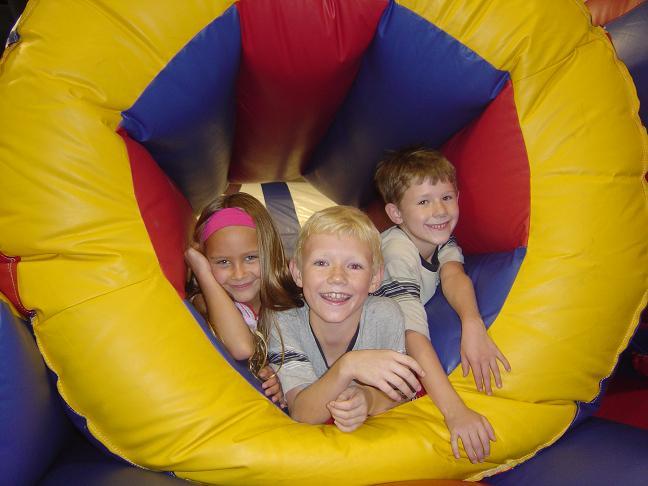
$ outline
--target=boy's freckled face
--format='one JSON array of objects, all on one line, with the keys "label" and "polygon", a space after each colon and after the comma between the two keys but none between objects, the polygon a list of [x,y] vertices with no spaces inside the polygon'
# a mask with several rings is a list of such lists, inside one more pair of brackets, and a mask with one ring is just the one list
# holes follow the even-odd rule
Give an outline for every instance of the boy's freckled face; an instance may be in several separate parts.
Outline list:
[{"label": "boy's freckled face", "polygon": [[303,248],[301,268],[292,265],[293,275],[297,284],[303,288],[304,297],[310,308],[310,320],[314,329],[320,329],[324,326],[355,326],[359,323],[364,303],[369,292],[376,290],[379,283],[379,275],[373,276],[372,265],[373,261],[369,245],[354,237],[325,234],[316,234],[309,238]]},{"label": "boy's freckled face", "polygon": [[457,224],[459,216],[458,195],[454,185],[450,182],[439,181],[433,185],[429,179],[425,179],[421,184],[412,184],[405,192],[395,211],[394,216],[390,215],[391,219],[403,229],[414,243],[423,257],[429,259],[437,246],[447,243]]},{"label": "boy's freckled face", "polygon": [[221,285],[234,301],[247,304],[258,312],[260,305],[259,295],[261,282],[261,271],[256,231],[254,228],[238,226],[229,226],[221,229],[212,234],[205,243],[205,254],[211,265],[212,273],[217,282]]}]

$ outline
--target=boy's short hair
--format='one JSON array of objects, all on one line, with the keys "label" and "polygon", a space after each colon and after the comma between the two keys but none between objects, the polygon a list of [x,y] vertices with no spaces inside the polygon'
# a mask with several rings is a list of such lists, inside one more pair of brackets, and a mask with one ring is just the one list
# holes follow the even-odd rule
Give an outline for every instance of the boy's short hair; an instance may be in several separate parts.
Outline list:
[{"label": "boy's short hair", "polygon": [[399,204],[406,190],[413,184],[419,184],[429,178],[432,184],[439,182],[450,182],[457,189],[456,169],[440,151],[420,146],[416,146],[389,153],[378,165],[374,177],[375,184],[385,203]]},{"label": "boy's short hair", "polygon": [[310,237],[319,234],[325,234],[354,237],[368,245],[372,256],[372,272],[374,276],[383,264],[381,249],[381,241],[379,232],[366,214],[355,207],[339,205],[327,208],[314,213],[306,222],[301,230],[295,247],[294,258],[298,265],[301,266],[301,260],[304,247]]}]

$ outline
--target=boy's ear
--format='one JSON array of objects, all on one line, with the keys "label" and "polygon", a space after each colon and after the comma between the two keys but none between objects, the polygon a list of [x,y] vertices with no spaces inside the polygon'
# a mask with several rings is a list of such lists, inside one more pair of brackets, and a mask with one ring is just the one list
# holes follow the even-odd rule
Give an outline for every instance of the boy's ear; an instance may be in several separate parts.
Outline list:
[{"label": "boy's ear", "polygon": [[291,258],[289,262],[289,269],[294,281],[297,285],[297,286],[301,288],[303,287],[302,282],[301,272],[298,265],[295,260]]},{"label": "boy's ear", "polygon": [[384,274],[384,267],[382,264],[377,271],[373,274],[370,285],[369,290],[370,294],[378,290],[383,280]]},{"label": "boy's ear", "polygon": [[385,207],[385,211],[387,215],[392,222],[397,225],[402,224],[403,220],[400,212],[396,204],[388,203]]}]

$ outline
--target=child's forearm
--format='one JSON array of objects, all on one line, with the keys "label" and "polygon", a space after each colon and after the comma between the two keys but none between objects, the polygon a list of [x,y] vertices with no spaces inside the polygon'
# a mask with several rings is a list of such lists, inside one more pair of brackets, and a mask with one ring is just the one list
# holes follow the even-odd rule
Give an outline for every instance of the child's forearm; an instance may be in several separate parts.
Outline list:
[{"label": "child's forearm", "polygon": [[466,275],[461,264],[457,262],[448,262],[441,268],[441,284],[443,293],[451,307],[455,310],[461,321],[464,332],[467,326],[471,326],[476,323],[483,327],[483,323],[479,311],[473,284],[469,277]]},{"label": "child's forearm", "polygon": [[367,398],[368,408],[367,416],[374,416],[383,413],[400,404],[401,402],[393,400],[381,391],[373,387],[365,385],[360,385]]},{"label": "child's forearm", "polygon": [[339,364],[341,360],[338,360],[324,375],[315,382],[306,387],[298,391],[290,390],[286,396],[291,417],[298,422],[317,424],[325,423],[331,416],[327,406],[332,401],[336,400],[339,395],[348,387],[352,380],[351,376],[346,375],[343,367]]},{"label": "child's forearm", "polygon": [[237,360],[249,359],[255,351],[254,338],[242,316],[227,293],[217,281],[210,275],[196,275],[206,306],[210,324],[230,354]]},{"label": "child's forearm", "polygon": [[430,397],[446,418],[458,408],[465,407],[465,405],[450,383],[442,367],[435,351],[427,337],[415,331],[406,331],[406,341],[407,351],[421,366],[425,372],[424,376],[419,379]]}]

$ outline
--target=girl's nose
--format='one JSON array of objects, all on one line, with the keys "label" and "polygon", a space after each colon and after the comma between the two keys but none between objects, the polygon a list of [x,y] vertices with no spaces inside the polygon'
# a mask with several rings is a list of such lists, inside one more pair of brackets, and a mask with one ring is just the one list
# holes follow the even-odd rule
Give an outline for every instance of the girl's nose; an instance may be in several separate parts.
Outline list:
[{"label": "girl's nose", "polygon": [[232,267],[232,277],[235,279],[239,279],[244,277],[246,272],[244,267],[245,266],[240,263],[234,263]]}]

